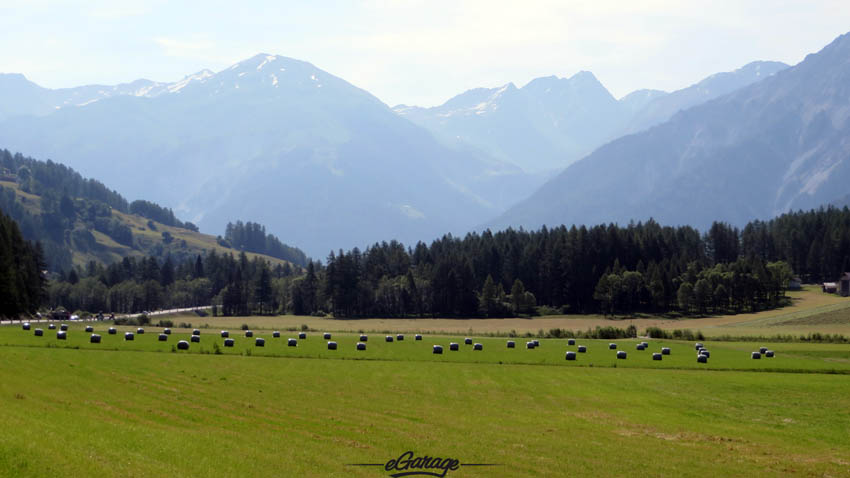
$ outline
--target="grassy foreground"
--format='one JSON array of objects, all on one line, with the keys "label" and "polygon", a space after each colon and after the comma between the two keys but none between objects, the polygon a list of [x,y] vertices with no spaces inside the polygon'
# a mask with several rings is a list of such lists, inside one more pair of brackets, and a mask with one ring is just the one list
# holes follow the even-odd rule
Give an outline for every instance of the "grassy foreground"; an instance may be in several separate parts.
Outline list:
[{"label": "grassy foreground", "polygon": [[0,435],[0,476],[389,476],[382,468],[345,466],[349,463],[383,463],[406,451],[458,459],[463,463],[498,463],[498,468],[462,468],[446,476],[848,476],[850,465],[850,376],[842,375],[561,367],[475,363],[332,360],[62,349],[0,346],[0,417],[5,429]]}]

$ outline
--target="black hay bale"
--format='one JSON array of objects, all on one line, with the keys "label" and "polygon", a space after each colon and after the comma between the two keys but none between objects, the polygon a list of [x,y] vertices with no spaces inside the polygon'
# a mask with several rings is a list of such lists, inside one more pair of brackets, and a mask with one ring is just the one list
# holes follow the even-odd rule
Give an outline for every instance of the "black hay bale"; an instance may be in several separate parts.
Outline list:
[{"label": "black hay bale", "polygon": [[653,353],[652,355],[652,359],[655,361],[661,361],[662,359],[662,354],[660,353]]},{"label": "black hay bale", "polygon": [[360,342],[367,342],[368,340],[368,336],[364,334],[361,334],[359,337]]},{"label": "black hay bale", "polygon": [[253,337],[253,331],[249,330],[246,330],[244,335],[249,338],[252,337]]},{"label": "black hay bale", "polygon": [[170,335],[171,333],[171,329],[169,328],[165,328],[162,333],[166,335]]},{"label": "black hay bale", "polygon": [[192,335],[190,339],[192,343],[199,343],[200,341],[200,336],[198,335]]},{"label": "black hay bale", "polygon": [[[305,339],[307,338],[307,334],[304,332],[300,332],[298,335],[298,339]],[[328,333],[327,335],[329,335]]]},{"label": "black hay bale", "polygon": [[641,351],[645,350],[645,346],[641,343],[638,343],[636,346],[636,350]]},{"label": "black hay bale", "polygon": [[575,339],[568,339],[568,345],[570,346],[574,346],[576,342],[575,343]]},{"label": "black hay bale", "polygon": [[661,349],[662,356],[663,355],[670,355],[672,349],[665,347]]},{"label": "black hay bale", "polygon": [[31,329],[31,326],[29,322],[26,322],[22,324],[22,328],[23,330],[28,331]]},{"label": "black hay bale", "polygon": [[624,351],[618,351],[616,355],[616,358],[619,359],[626,359],[627,357],[627,353]]},{"label": "black hay bale", "polygon": [[297,340],[293,338],[289,338],[287,342],[287,345],[290,347],[296,347],[297,345]]},{"label": "black hay bale", "polygon": [[230,338],[226,338],[224,342],[224,346],[227,347],[233,347],[235,343],[234,339]]},{"label": "black hay bale", "polygon": [[697,351],[703,347],[703,344],[698,342],[698,343],[695,344],[695,350],[697,350]]},{"label": "black hay bale", "polygon": [[331,334],[329,333],[324,333],[323,337],[324,337],[325,340],[327,340],[331,339]]},{"label": "black hay bale", "polygon": [[220,332],[220,336],[223,338],[228,338],[229,336],[229,332],[225,330],[223,330]]},{"label": "black hay bale", "polygon": [[700,363],[707,363],[708,361],[708,357],[704,355],[698,355],[697,358],[697,362]]},{"label": "black hay bale", "polygon": [[60,340],[66,340],[67,338],[67,332],[65,331],[57,331],[56,337]]},{"label": "black hay bale", "polygon": [[576,360],[576,353],[572,351],[567,351],[565,357],[565,359],[569,361],[573,361]]},{"label": "black hay bale", "polygon": [[125,342],[126,341],[133,341],[134,339],[134,334],[131,332],[126,332],[124,335]]},{"label": "black hay bale", "polygon": [[361,351],[366,350],[366,344],[362,342],[358,342],[356,345],[356,350],[357,350]]},{"label": "black hay bale", "polygon": [[418,334],[415,335],[415,340],[417,341],[421,341],[422,339],[422,335]]},{"label": "black hay bale", "polygon": [[85,332],[89,333],[93,332],[93,327],[91,326],[86,326],[85,328]]},{"label": "black hay bale", "polygon": [[274,331],[273,334],[273,338],[280,338],[280,334],[281,335],[279,331]]},{"label": "black hay bale", "polygon": [[703,355],[710,358],[710,353],[708,349],[701,349],[699,353],[699,355]]},{"label": "black hay bale", "polygon": [[90,343],[100,343],[101,341],[101,336],[97,334],[92,334],[90,337]]},{"label": "black hay bale", "polygon": [[333,341],[329,341],[327,344],[327,345],[328,350],[336,350],[337,348],[337,343]]},{"label": "black hay bale", "polygon": [[515,342],[513,341],[507,341],[507,348],[515,348]]},{"label": "black hay bale", "polygon": [[765,353],[765,357],[768,358],[773,358],[774,356],[774,351],[770,350],[767,350]]},{"label": "black hay bale", "polygon": [[168,335],[163,333],[158,335],[158,341],[167,341],[168,337]]},{"label": "black hay bale", "polygon": [[198,336],[202,333],[201,332],[199,329],[195,329],[192,331],[192,335],[194,336]]},{"label": "black hay bale", "polygon": [[443,352],[443,347],[440,345],[434,345],[432,350],[433,354],[442,354]]},{"label": "black hay bale", "polygon": [[61,324],[60,326],[60,330],[63,331],[67,331],[68,329],[68,325],[66,324]]},{"label": "black hay bale", "polygon": [[450,351],[458,351],[459,349],[459,344],[453,342],[449,344]]},{"label": "black hay bale", "polygon": [[483,344],[479,343],[475,343],[473,346],[473,350],[483,351]]},{"label": "black hay bale", "polygon": [[145,333],[145,332],[144,328],[138,328],[136,332],[139,335],[141,335]]},{"label": "black hay bale", "polygon": [[396,340],[401,341],[405,340],[404,339],[404,335],[402,334],[397,334],[396,339]]},{"label": "black hay bale", "polygon": [[54,330],[56,329],[56,325],[54,324],[49,324],[48,327],[49,330]]},{"label": "black hay bale", "polygon": [[540,344],[539,340],[535,339],[531,341],[534,343],[535,348],[540,346]]},{"label": "black hay bale", "polygon": [[467,345],[471,345],[473,343],[472,339],[467,337],[467,338],[464,339],[464,343]]},{"label": "black hay bale", "polygon": [[43,329],[38,328],[34,330],[34,335],[37,336],[43,336]]},{"label": "black hay bale", "polygon": [[759,352],[752,352],[751,357],[753,359],[761,359],[761,353]]},{"label": "black hay bale", "polygon": [[647,343],[649,342],[644,341],[642,343],[641,341],[641,346],[642,344],[644,348],[647,348],[649,344]]},{"label": "black hay bale", "polygon": [[578,352],[581,353],[586,353],[586,350],[587,352],[586,346],[581,345],[579,346],[578,347]]},{"label": "black hay bale", "polygon": [[110,327],[108,330],[108,334],[113,335],[114,335],[118,332],[117,331],[114,327]]},{"label": "black hay bale", "polygon": [[526,343],[526,348],[529,349],[534,349],[535,347],[534,342],[532,341],[530,341]]},{"label": "black hay bale", "polygon": [[387,335],[385,338],[385,341],[388,342],[393,342],[393,337],[391,335]]},{"label": "black hay bale", "polygon": [[189,342],[188,342],[184,340],[180,340],[177,345],[177,348],[180,350],[188,350],[189,348]]},{"label": "black hay bale", "polygon": [[612,350],[616,350],[617,348],[617,344],[615,343],[609,343],[609,349]]},{"label": "black hay bale", "polygon": [[761,347],[759,351],[761,354],[765,354],[767,351],[768,350],[767,347]]},{"label": "black hay bale", "polygon": [[265,341],[263,338],[259,338],[259,337],[255,339],[255,346],[260,347],[264,347],[265,343]]}]

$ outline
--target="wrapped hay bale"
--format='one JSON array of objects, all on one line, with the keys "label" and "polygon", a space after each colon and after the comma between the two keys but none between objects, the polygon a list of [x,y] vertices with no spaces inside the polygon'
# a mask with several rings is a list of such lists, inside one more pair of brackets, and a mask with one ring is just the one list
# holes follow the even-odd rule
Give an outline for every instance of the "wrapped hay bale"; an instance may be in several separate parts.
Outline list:
[{"label": "wrapped hay bale", "polygon": [[258,347],[264,347],[265,343],[265,341],[263,338],[259,338],[259,337],[255,339],[255,346]]},{"label": "wrapped hay bale", "polygon": [[578,348],[578,352],[581,353],[586,353],[587,350],[586,346],[582,345],[579,345]]},{"label": "wrapped hay bale", "polygon": [[56,329],[56,325],[54,324],[49,324],[48,327],[49,330],[54,330]]},{"label": "wrapped hay bale", "polygon": [[761,353],[759,352],[752,352],[751,357],[753,359],[761,359]]},{"label": "wrapped hay bale", "polygon": [[236,344],[235,343],[234,339],[230,338],[226,338],[224,342],[224,346],[227,347],[232,347]]},{"label": "wrapped hay bale", "polygon": [[60,331],[62,330],[58,331],[57,332],[56,336],[58,340],[66,340],[67,338],[67,332],[65,331]]},{"label": "wrapped hay bale", "polygon": [[360,342],[367,342],[368,340],[368,336],[364,334],[361,334],[359,337]]},{"label": "wrapped hay bale", "polygon": [[244,334],[244,335],[246,338],[250,338],[253,337],[253,331],[249,330],[246,330]]},{"label": "wrapped hay bale", "polygon": [[287,342],[287,345],[290,347],[296,347],[297,345],[297,340],[293,338],[289,338]]},{"label": "wrapped hay bale", "polygon": [[67,331],[68,329],[68,325],[66,324],[61,324],[60,326],[60,330],[63,331]]},{"label": "wrapped hay bale", "polygon": [[329,333],[324,333],[323,336],[325,340],[327,340],[331,339],[331,334]]},{"label": "wrapped hay bale", "polygon": [[101,336],[97,334],[92,334],[90,337],[90,343],[101,343]]},{"label": "wrapped hay bale", "polygon": [[180,350],[188,350],[189,348],[189,342],[188,342],[184,340],[180,340],[177,345],[177,348]]},{"label": "wrapped hay bale", "polygon": [[366,349],[366,343],[360,342],[359,341],[356,345],[356,350],[361,351],[367,350]]},{"label": "wrapped hay bale", "polygon": [[25,331],[29,331],[31,328],[31,326],[29,322],[26,322],[22,324],[22,329]]},{"label": "wrapped hay bale", "polygon": [[141,335],[145,333],[145,332],[144,328],[137,328],[136,334]]},{"label": "wrapped hay bale", "polygon": [[619,359],[626,359],[627,357],[627,353],[624,351],[618,351],[616,355],[616,358]]},{"label": "wrapped hay bale", "polygon": [[43,329],[37,328],[34,331],[34,335],[37,336],[43,336]]},{"label": "wrapped hay bale", "polygon": [[617,348],[617,344],[615,343],[609,343],[609,349],[612,350],[616,350]]},{"label": "wrapped hay bale", "polygon": [[773,358],[774,356],[774,351],[770,350],[767,350],[765,353],[765,357],[768,358]]},{"label": "wrapped hay bale", "polygon": [[575,339],[568,339],[568,345],[570,346],[574,346],[576,343]]},{"label": "wrapped hay bale", "polygon": [[223,338],[228,338],[229,336],[229,331],[223,330],[220,332],[220,336]]},{"label": "wrapped hay bale", "polygon": [[171,333],[171,329],[169,328],[165,328],[162,333],[168,335],[172,334]]},{"label": "wrapped hay bale", "polygon": [[660,353],[653,353],[652,355],[652,359],[655,361],[661,361],[662,359],[662,354]]},{"label": "wrapped hay bale", "polygon": [[535,347],[535,345],[533,341],[530,341],[526,343],[526,348],[529,349],[534,349]]},{"label": "wrapped hay bale", "polygon": [[672,349],[665,347],[661,350],[662,355],[670,355]]},{"label": "wrapped hay bale", "polygon": [[451,342],[449,346],[450,347],[450,351],[458,351],[459,349],[459,344],[457,343]]},{"label": "wrapped hay bale", "polygon": [[126,332],[124,335],[125,342],[126,341],[133,341],[134,339],[134,334],[131,332]]},{"label": "wrapped hay bale", "polygon": [[415,340],[417,341],[421,341],[422,339],[422,335],[420,334],[416,334],[415,336]]},{"label": "wrapped hay bale", "polygon": [[471,338],[468,337],[464,339],[464,343],[467,345],[471,345],[473,342]]},{"label": "wrapped hay bale", "polygon": [[571,351],[567,351],[565,357],[566,360],[568,361],[572,361],[576,360],[576,352]]},{"label": "wrapped hay bale", "polygon": [[396,339],[398,341],[403,341],[404,339],[404,335],[402,334],[397,334]]},{"label": "wrapped hay bale", "polygon": [[508,340],[510,341],[507,341],[507,348],[515,348],[515,343],[516,342]]},{"label": "wrapped hay bale", "polygon": [[703,348],[703,344],[698,342],[695,345],[695,350],[697,350],[697,351],[702,348]]},{"label": "wrapped hay bale", "polygon": [[201,333],[202,332],[198,329],[193,329],[192,334],[194,336],[199,336]]},{"label": "wrapped hay bale", "polygon": [[114,335],[118,332],[117,331],[114,327],[110,327],[108,330],[108,334],[113,335]]},{"label": "wrapped hay bale", "polygon": [[90,333],[94,331],[93,327],[89,325],[85,327],[85,332]]},{"label": "wrapped hay bale", "polygon": [[700,363],[707,363],[708,361],[708,357],[704,355],[698,355],[697,358],[697,362]]},{"label": "wrapped hay bale", "polygon": [[329,341],[327,344],[328,351],[329,350],[337,350],[337,343],[333,341]]},{"label": "wrapped hay bale", "polygon": [[200,341],[200,336],[198,335],[192,335],[190,338],[191,342],[194,343],[199,343]]},{"label": "wrapped hay bale", "polygon": [[393,342],[393,337],[391,335],[387,335],[385,338],[385,341],[388,342]]},{"label": "wrapped hay bale", "polygon": [[168,335],[163,333],[161,334],[159,334],[158,339],[160,341],[167,341],[168,337]]},{"label": "wrapped hay bale", "polygon": [[[298,339],[305,339],[307,338],[307,334],[304,332],[300,332],[298,335]],[[329,335],[328,333],[327,335]]]},{"label": "wrapped hay bale", "polygon": [[273,338],[280,338],[281,334],[279,331],[273,331]]},{"label": "wrapped hay bale", "polygon": [[443,352],[443,347],[440,345],[434,345],[432,351],[433,354],[442,354]]},{"label": "wrapped hay bale", "polygon": [[483,351],[483,344],[479,343],[475,343],[473,346],[473,350],[476,351]]}]

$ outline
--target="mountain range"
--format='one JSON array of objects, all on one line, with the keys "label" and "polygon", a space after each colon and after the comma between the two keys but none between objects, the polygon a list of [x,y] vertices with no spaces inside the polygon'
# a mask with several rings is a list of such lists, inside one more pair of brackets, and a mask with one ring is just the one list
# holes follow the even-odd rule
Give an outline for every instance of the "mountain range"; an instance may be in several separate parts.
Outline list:
[{"label": "mountain range", "polygon": [[752,219],[765,219],[790,210],[805,209],[839,201],[846,196],[850,179],[850,35],[844,34],[816,54],[809,54],[800,64],[775,73],[758,82],[677,113],[669,120],[640,133],[625,136],[606,144],[564,170],[529,198],[519,203],[489,225],[493,227],[516,226],[534,227],[544,224],[582,224],[612,222],[624,223],[652,218],[664,224],[687,224],[706,229],[715,219],[741,225]]}]

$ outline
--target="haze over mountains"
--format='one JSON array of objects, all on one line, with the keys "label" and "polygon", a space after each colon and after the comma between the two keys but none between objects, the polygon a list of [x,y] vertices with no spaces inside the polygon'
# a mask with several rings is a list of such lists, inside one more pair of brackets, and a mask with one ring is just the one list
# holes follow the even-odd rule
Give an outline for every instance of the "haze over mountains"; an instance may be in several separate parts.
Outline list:
[{"label": "haze over mountains", "polygon": [[850,36],[845,34],[816,54],[809,55],[803,62],[729,94],[678,113],[670,120],[641,133],[623,137],[601,147],[592,154],[570,166],[533,195],[490,224],[495,227],[616,222],[653,218],[664,224],[690,224],[704,229],[715,219],[740,225],[751,219],[766,219],[790,210],[811,208],[837,201],[847,194],[850,174]]},{"label": "haze over mountains", "polygon": [[741,224],[753,218],[766,219],[789,208],[809,207],[839,200],[847,155],[845,135],[847,40],[842,38],[794,68],[777,62],[754,62],[732,72],[715,74],[690,87],[670,93],[643,89],[616,100],[589,71],[567,78],[543,77],[518,88],[512,84],[467,91],[432,109],[403,105],[391,108],[367,92],[308,63],[263,53],[218,72],[204,70],[172,84],[143,80],[115,86],[90,86],[57,90],[42,89],[19,75],[0,75],[0,146],[44,159],[51,158],[111,185],[127,197],[150,199],[173,208],[182,219],[195,222],[204,231],[222,231],[227,221],[258,221],[283,240],[320,259],[333,249],[366,246],[379,240],[428,241],[447,232],[462,234],[482,224],[496,228],[655,219],[665,223],[705,226],[715,219]]}]

